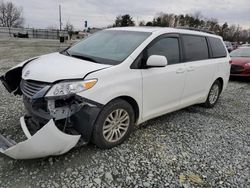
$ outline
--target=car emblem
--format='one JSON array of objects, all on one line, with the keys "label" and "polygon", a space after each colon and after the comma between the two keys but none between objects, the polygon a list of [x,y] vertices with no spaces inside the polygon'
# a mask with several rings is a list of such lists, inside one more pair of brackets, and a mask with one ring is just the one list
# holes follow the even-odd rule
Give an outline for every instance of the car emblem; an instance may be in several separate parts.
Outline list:
[{"label": "car emblem", "polygon": [[28,71],[25,72],[24,77],[27,77],[30,73],[29,69]]}]

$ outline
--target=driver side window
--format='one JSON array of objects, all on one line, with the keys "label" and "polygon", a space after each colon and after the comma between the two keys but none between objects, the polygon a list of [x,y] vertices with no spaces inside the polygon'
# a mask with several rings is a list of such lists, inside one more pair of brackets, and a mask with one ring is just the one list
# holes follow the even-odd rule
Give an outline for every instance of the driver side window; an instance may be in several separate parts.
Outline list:
[{"label": "driver side window", "polygon": [[179,43],[178,38],[170,37],[166,38],[163,38],[154,43],[154,44],[147,49],[147,53],[148,57],[152,55],[160,55],[164,56],[168,59],[168,63],[169,65],[174,64],[176,64],[180,62],[180,56],[179,47]]}]

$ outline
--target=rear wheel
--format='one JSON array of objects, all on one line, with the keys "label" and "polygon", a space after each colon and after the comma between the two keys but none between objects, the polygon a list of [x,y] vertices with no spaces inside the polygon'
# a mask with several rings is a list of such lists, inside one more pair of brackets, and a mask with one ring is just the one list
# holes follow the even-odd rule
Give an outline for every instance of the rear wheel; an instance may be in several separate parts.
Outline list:
[{"label": "rear wheel", "polygon": [[133,128],[134,120],[134,113],[133,109],[131,105],[125,101],[121,99],[117,99],[113,101],[112,101],[106,105],[100,113],[95,124],[92,140],[99,148],[111,148],[116,146],[120,144],[129,137],[130,134]]},{"label": "rear wheel", "polygon": [[216,80],[211,87],[206,101],[204,104],[205,107],[210,108],[214,107],[218,100],[222,89],[221,83],[217,80]]}]

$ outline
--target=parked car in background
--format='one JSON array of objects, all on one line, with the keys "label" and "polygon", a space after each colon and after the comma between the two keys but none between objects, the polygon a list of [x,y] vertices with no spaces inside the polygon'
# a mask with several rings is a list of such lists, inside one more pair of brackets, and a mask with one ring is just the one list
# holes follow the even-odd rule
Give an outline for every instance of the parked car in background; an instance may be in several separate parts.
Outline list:
[{"label": "parked car in background", "polygon": [[[60,53],[53,53],[30,59],[14,67],[1,77],[1,81],[9,92],[23,96],[23,100],[28,116],[21,117],[21,126],[28,140],[17,144],[3,137],[0,152],[17,159],[35,158],[62,154],[68,151],[81,140],[85,143],[92,142],[101,148],[111,148],[120,144],[129,137],[134,126],[158,116],[184,108],[191,105],[203,103],[205,107],[212,108],[217,102],[220,95],[227,85],[230,73],[230,58],[221,37],[207,33],[181,29],[145,27],[125,27],[108,29],[96,33]],[[35,128],[35,132],[29,132]]]},{"label": "parked car in background", "polygon": [[241,47],[250,47],[250,44],[246,43],[247,44],[242,44]]},{"label": "parked car in background", "polygon": [[237,49],[239,46],[238,42],[232,42],[233,50]]},{"label": "parked car in background", "polygon": [[230,53],[231,59],[231,68],[230,75],[233,76],[250,77],[250,47],[241,47],[235,50]]},{"label": "parked car in background", "polygon": [[234,50],[234,49],[231,42],[227,41],[224,41],[224,43],[229,53],[230,52]]}]

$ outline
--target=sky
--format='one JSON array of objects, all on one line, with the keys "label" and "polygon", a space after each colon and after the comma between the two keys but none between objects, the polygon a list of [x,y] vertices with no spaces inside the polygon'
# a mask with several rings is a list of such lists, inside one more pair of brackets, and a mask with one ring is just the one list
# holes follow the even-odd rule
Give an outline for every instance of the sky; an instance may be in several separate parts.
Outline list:
[{"label": "sky", "polygon": [[146,22],[151,20],[161,12],[167,13],[182,14],[200,12],[206,18],[217,18],[220,23],[228,22],[230,24],[238,24],[244,28],[250,28],[250,0],[137,0],[139,1],[133,0],[3,0],[6,1],[10,1],[23,9],[23,16],[25,20],[25,27],[45,28],[52,27],[59,28],[59,3],[61,6],[63,27],[68,22],[72,23],[76,29],[84,29],[84,21],[87,20],[89,27],[104,27],[113,24],[117,15],[130,14],[135,22],[136,23],[143,20]]}]

